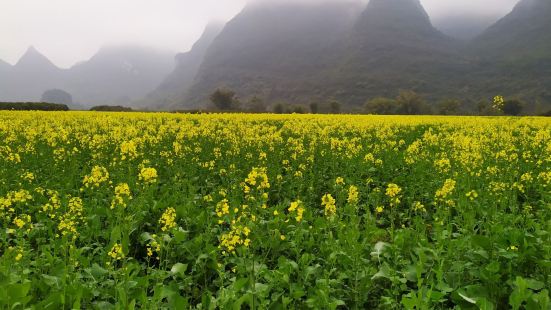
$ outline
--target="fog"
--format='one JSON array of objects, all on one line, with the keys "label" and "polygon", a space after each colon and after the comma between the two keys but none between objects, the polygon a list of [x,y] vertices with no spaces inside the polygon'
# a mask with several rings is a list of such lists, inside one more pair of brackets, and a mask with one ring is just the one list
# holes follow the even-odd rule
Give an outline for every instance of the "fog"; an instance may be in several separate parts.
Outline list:
[{"label": "fog", "polygon": [[[208,22],[214,20],[228,21],[244,7],[246,0],[78,0],[0,0],[0,59],[14,64],[29,46],[33,46],[60,67],[69,67],[75,63],[89,58],[102,46],[110,44],[140,44],[174,52],[187,51],[199,36]],[[421,0],[436,25],[458,16],[477,16],[494,20],[508,13],[518,0]],[[328,0],[300,0],[314,3]]]}]

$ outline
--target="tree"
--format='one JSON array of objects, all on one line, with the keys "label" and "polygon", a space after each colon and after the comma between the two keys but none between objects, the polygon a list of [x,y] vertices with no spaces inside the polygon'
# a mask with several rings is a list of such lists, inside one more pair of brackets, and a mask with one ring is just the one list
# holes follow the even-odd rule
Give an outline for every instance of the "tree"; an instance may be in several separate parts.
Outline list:
[{"label": "tree", "polygon": [[266,105],[262,99],[256,96],[252,97],[247,104],[246,110],[250,112],[259,113],[267,112],[266,111],[267,108]]},{"label": "tree", "polygon": [[341,110],[341,103],[335,100],[333,100],[329,102],[330,112],[332,114],[340,114]]},{"label": "tree", "polygon": [[238,101],[236,97],[236,93],[229,89],[218,89],[213,93],[211,94],[210,99],[216,108],[223,111],[228,111],[232,110],[237,109],[238,105]]},{"label": "tree", "polygon": [[114,106],[102,105],[100,106],[95,106],[91,108],[90,107],[90,111],[94,111],[113,112],[131,112],[133,108],[121,106]]},{"label": "tree", "polygon": [[73,103],[72,96],[67,92],[60,89],[52,89],[44,92],[41,98],[41,102],[52,103],[70,105]]},{"label": "tree", "polygon": [[300,105],[297,105],[293,106],[291,110],[293,112],[291,113],[301,114],[305,114],[306,112],[306,108]]},{"label": "tree", "polygon": [[399,95],[397,96],[396,101],[398,105],[398,110],[396,111],[400,114],[410,115],[429,114],[430,109],[424,100],[420,95],[413,91],[400,91]]},{"label": "tree", "polygon": [[278,103],[273,106],[273,113],[278,114],[283,114],[285,110],[285,107],[283,103]]},{"label": "tree", "polygon": [[453,99],[449,99],[442,101],[438,106],[438,114],[443,115],[459,115],[461,112],[461,103],[459,100]]},{"label": "tree", "polygon": [[482,100],[483,101],[479,101],[476,108],[477,110],[478,115],[496,115],[497,112],[500,112],[493,108],[492,104],[486,101]]},{"label": "tree", "polygon": [[319,110],[319,106],[318,103],[314,102],[313,102],[309,104],[310,112],[313,114],[317,114]]},{"label": "tree", "polygon": [[504,102],[502,110],[503,110],[504,114],[513,116],[517,116],[521,113],[524,108],[524,104],[520,100],[512,99],[513,100],[508,100]]},{"label": "tree", "polygon": [[365,103],[364,108],[364,112],[368,114],[389,115],[396,114],[397,110],[397,104],[395,100],[390,98],[379,97],[370,100]]}]

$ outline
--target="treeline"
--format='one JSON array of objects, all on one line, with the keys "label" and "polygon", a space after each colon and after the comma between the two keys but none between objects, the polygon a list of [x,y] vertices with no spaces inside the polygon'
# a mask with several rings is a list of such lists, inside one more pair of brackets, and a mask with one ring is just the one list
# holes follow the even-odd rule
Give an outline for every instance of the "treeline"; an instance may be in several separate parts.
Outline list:
[{"label": "treeline", "polygon": [[103,105],[99,106],[95,106],[90,109],[90,111],[94,111],[111,112],[129,112],[133,111],[133,109],[129,107],[119,106],[114,106]]},{"label": "treeline", "polygon": [[[69,107],[65,104],[52,103],[44,102],[0,102],[0,110],[28,111],[70,111]],[[101,106],[97,106],[90,108],[90,111],[97,111],[120,112],[130,112],[134,110],[130,107],[118,106],[113,106],[103,105]]]},{"label": "treeline", "polygon": [[308,113],[315,114],[338,114],[342,113],[359,114],[394,115],[483,115],[487,116],[498,115],[508,115],[512,116],[527,115],[534,115],[549,116],[551,111],[533,109],[526,111],[527,104],[519,99],[511,99],[505,100],[502,106],[498,109],[489,101],[481,101],[477,103],[463,102],[457,99],[447,99],[435,104],[427,102],[421,95],[413,91],[401,91],[395,98],[380,97],[367,100],[362,107],[348,107],[335,100],[331,100],[323,102],[312,102],[308,104],[294,104],[283,102],[268,104],[258,97],[242,101],[237,97],[235,92],[229,89],[217,89],[210,97],[212,111],[264,113],[288,114],[293,113],[304,114]]},{"label": "treeline", "polygon": [[61,104],[42,102],[0,102],[0,110],[6,110],[29,111],[68,111],[69,107],[65,104]]}]

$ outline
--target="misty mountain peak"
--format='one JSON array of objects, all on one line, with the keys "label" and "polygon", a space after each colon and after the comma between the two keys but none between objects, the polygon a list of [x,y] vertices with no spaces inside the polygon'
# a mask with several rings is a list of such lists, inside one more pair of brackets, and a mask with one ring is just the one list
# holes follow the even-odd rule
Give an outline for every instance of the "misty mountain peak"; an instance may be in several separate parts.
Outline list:
[{"label": "misty mountain peak", "polygon": [[214,39],[219,35],[223,28],[224,28],[225,24],[220,22],[210,22],[205,28],[202,34],[198,40],[194,43],[192,47],[188,52],[182,53],[177,54],[175,57],[177,65],[179,65],[186,62],[189,57],[198,57],[201,62],[204,54]]},{"label": "misty mountain peak", "polygon": [[398,31],[404,33],[408,32],[427,33],[431,33],[435,31],[431,23],[429,16],[421,4],[419,0],[370,0],[368,5],[361,17],[358,23],[357,27],[369,31],[379,31],[383,30],[392,31]]},{"label": "misty mountain peak", "polygon": [[551,0],[521,0],[508,15],[501,19],[488,29],[473,42],[476,48],[485,52],[488,57],[496,57],[512,59],[522,57],[529,59],[541,57],[549,59],[551,54],[551,17]]},{"label": "misty mountain peak", "polygon": [[20,68],[25,68],[35,70],[54,69],[58,69],[51,61],[31,45],[24,54],[19,60],[15,66],[15,67]]}]

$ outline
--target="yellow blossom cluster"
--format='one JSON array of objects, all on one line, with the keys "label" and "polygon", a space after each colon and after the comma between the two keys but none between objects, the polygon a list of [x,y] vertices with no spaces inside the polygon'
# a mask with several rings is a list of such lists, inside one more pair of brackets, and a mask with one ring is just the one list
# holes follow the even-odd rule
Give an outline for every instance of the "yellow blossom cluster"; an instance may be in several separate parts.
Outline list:
[{"label": "yellow blossom cluster", "polygon": [[13,224],[18,228],[16,229],[22,230],[28,232],[33,228],[33,225],[32,220],[30,215],[26,214],[22,214],[17,216],[13,219]]},{"label": "yellow blossom cluster", "polygon": [[114,260],[120,260],[124,259],[125,255],[123,251],[123,248],[121,244],[117,243],[115,243],[112,247],[110,251],[108,252],[108,256],[112,258]]},{"label": "yellow blossom cluster", "polygon": [[112,201],[110,208],[114,210],[117,206],[122,208],[126,208],[128,201],[132,199],[132,196],[129,185],[126,183],[119,183],[115,188],[115,196]]},{"label": "yellow blossom cluster", "polygon": [[109,174],[106,168],[99,166],[94,166],[90,174],[85,176],[83,182],[83,183],[86,188],[96,188],[98,187],[109,180]]},{"label": "yellow blossom cluster", "polygon": [[135,159],[138,155],[137,148],[137,146],[133,139],[129,141],[126,141],[122,142],[120,146],[120,150],[121,160],[131,159]]},{"label": "yellow blossom cluster", "polygon": [[295,215],[295,219],[297,222],[301,222],[303,218],[303,214],[305,210],[303,206],[303,205],[302,201],[298,200],[297,201],[291,202],[290,206],[288,209],[289,214]]},{"label": "yellow blossom cluster", "polygon": [[348,196],[347,201],[349,204],[357,204],[359,201],[359,192],[357,187],[352,185],[349,188],[348,192]]},{"label": "yellow blossom cluster", "polygon": [[336,206],[336,201],[331,194],[326,194],[322,197],[322,201],[321,204],[323,208],[324,206],[324,213],[326,217],[331,218],[335,216],[337,211]]},{"label": "yellow blossom cluster", "polygon": [[143,167],[145,168],[142,168],[139,174],[139,180],[146,184],[152,184],[157,182],[158,174],[157,175],[157,170],[154,168]]},{"label": "yellow blossom cluster", "polygon": [[[250,172],[245,180],[245,188],[255,187],[260,190],[265,189],[269,189],[270,185],[266,171],[266,168],[253,168],[251,172]],[[247,193],[246,189],[245,192]]]},{"label": "yellow blossom cluster", "polygon": [[452,179],[446,179],[442,187],[436,191],[435,196],[436,200],[442,202],[443,202],[449,205],[453,205],[454,204],[452,200],[448,199],[451,194],[452,194],[456,186],[456,181]]},{"label": "yellow blossom cluster", "polygon": [[401,201],[399,196],[402,191],[402,190],[397,184],[391,183],[389,184],[388,184],[386,189],[385,194],[390,200],[390,207],[399,205]]},{"label": "yellow blossom cluster", "polygon": [[59,223],[57,227],[62,236],[65,236],[71,234],[75,240],[78,235],[78,225],[82,222],[84,209],[82,198],[74,197],[69,200],[68,204],[68,208],[66,212],[60,217]]},{"label": "yellow blossom cluster", "polygon": [[155,234],[152,235],[152,240],[150,240],[146,248],[147,250],[147,255],[148,257],[152,257],[155,254],[157,254],[156,260],[160,260],[159,256],[161,251],[161,246],[160,244],[157,240],[157,235]]},{"label": "yellow blossom cluster", "polygon": [[248,238],[251,231],[248,227],[245,227],[237,225],[232,225],[231,230],[228,232],[221,235],[220,240],[219,248],[221,249],[223,254],[229,253],[234,254],[238,246],[242,246],[249,247],[251,242],[252,241]]},{"label": "yellow blossom cluster", "polygon": [[176,227],[176,211],[173,207],[166,209],[159,220],[159,222],[162,226],[161,225],[161,230],[164,232],[168,231]]}]

